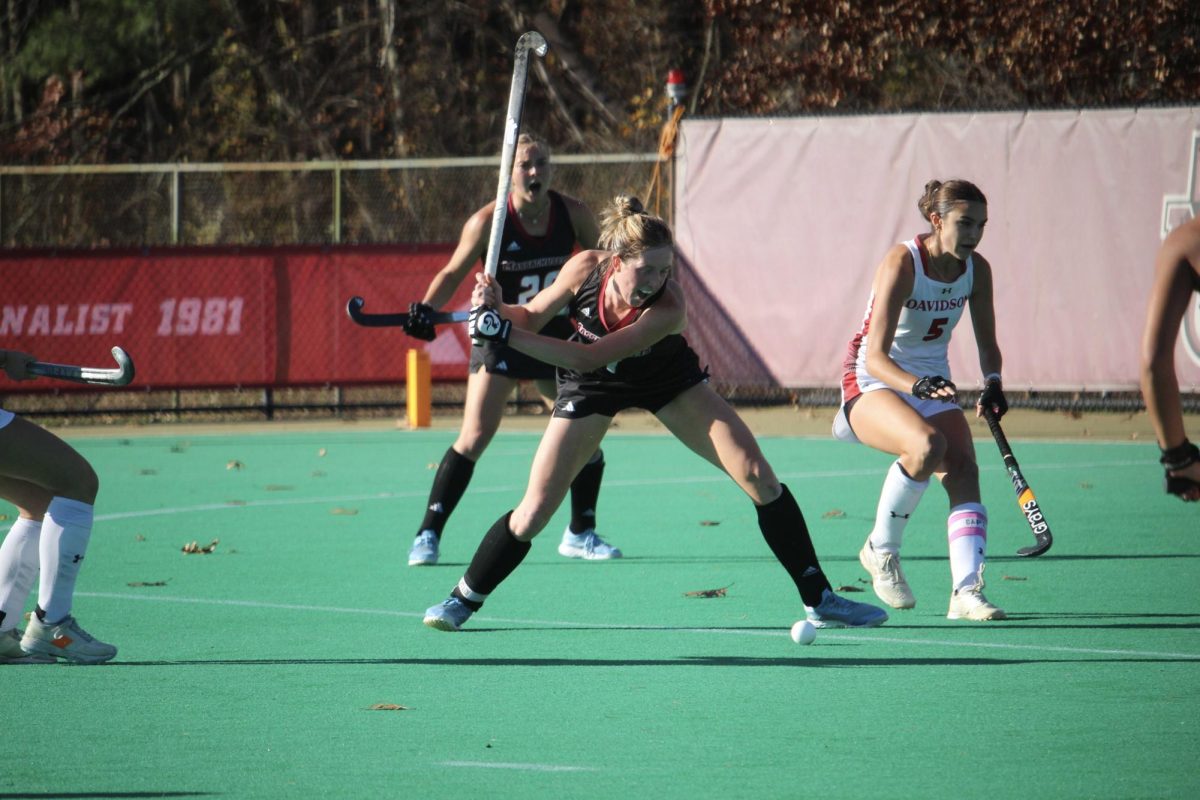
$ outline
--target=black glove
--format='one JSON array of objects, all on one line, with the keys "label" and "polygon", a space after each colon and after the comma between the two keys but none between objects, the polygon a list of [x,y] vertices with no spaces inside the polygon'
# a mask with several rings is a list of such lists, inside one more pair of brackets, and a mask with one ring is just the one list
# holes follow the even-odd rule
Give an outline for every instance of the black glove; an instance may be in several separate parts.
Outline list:
[{"label": "black glove", "polygon": [[1164,483],[1165,492],[1187,499],[1197,491],[1200,487],[1196,482],[1188,478],[1180,476],[1171,476],[1170,472],[1184,469],[1200,460],[1200,448],[1186,439],[1183,443],[1176,447],[1163,451],[1160,460],[1165,472]]},{"label": "black glove", "polygon": [[934,392],[940,389],[948,388],[954,391],[956,388],[954,384],[943,377],[934,375],[923,377],[914,383],[912,389],[912,394],[920,399],[934,399]]},{"label": "black glove", "polygon": [[426,341],[433,341],[437,335],[431,316],[434,308],[423,303],[415,302],[410,305],[408,317],[403,326],[405,333],[414,338]]},{"label": "black glove", "polygon": [[487,341],[495,342],[502,345],[507,344],[511,330],[511,322],[502,318],[496,310],[486,306],[479,306],[471,309],[468,324],[468,333],[477,347]]},{"label": "black glove", "polygon": [[996,418],[1001,418],[1008,411],[1008,404],[1003,392],[1000,379],[995,376],[986,380],[984,388],[979,397],[979,404],[981,408],[994,411]]}]

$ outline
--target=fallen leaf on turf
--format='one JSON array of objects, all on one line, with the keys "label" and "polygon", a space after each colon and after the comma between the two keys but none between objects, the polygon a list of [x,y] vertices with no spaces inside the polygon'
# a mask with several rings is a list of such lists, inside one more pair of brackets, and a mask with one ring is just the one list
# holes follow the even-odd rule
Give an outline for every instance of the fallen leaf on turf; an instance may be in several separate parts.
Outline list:
[{"label": "fallen leaf on turf", "polygon": [[1083,489],[1091,489],[1093,488],[1093,484],[1086,482],[1081,482],[1080,484],[1080,488]]},{"label": "fallen leaf on turf", "polygon": [[130,582],[126,584],[131,587],[162,587],[167,586],[167,581],[156,581],[154,582]]},{"label": "fallen leaf on turf", "polygon": [[201,546],[195,540],[183,546],[182,552],[186,554],[209,554],[215,551],[220,539],[213,539],[209,545]]},{"label": "fallen leaf on turf", "polygon": [[728,586],[715,589],[691,591],[683,593],[685,597],[709,598],[720,597],[725,597],[727,594],[727,589],[734,584],[729,584]]},{"label": "fallen leaf on turf", "polygon": [[6,514],[0,514],[0,521],[7,521],[10,517]]},{"label": "fallen leaf on turf", "polygon": [[156,475],[158,470],[148,468],[144,468],[139,470],[139,475]]},{"label": "fallen leaf on turf", "polygon": [[1028,578],[1021,576],[1003,575],[1002,578],[1003,580],[1018,581],[1024,581]]},{"label": "fallen leaf on turf", "polygon": [[848,585],[844,585],[836,587],[835,591],[840,592],[863,592],[864,590],[858,586]]},{"label": "fallen leaf on turf", "polygon": [[338,507],[331,509],[330,513],[334,515],[357,515],[359,509]]},{"label": "fallen leaf on turf", "polygon": [[717,526],[721,523],[719,521],[707,520],[703,520],[698,523],[702,526],[710,527],[713,526]]},{"label": "fallen leaf on turf", "polygon": [[169,449],[170,452],[175,453],[181,453],[186,451],[188,447],[188,443],[184,442],[185,443],[179,443],[172,445]]},{"label": "fallen leaf on turf", "polygon": [[437,462],[428,462],[427,465],[427,469],[435,470],[441,465]]},{"label": "fallen leaf on turf", "polygon": [[822,517],[826,519],[835,518],[842,518],[846,516],[846,514],[843,510],[837,509],[833,509],[824,513]]},{"label": "fallen leaf on turf", "polygon": [[239,461],[240,460],[230,460],[226,465],[226,470],[240,470],[244,468],[244,463]]},{"label": "fallen leaf on turf", "polygon": [[146,537],[145,536],[141,534],[137,534],[135,537],[135,541],[142,542],[146,541]]},{"label": "fallen leaf on turf", "polygon": [[378,703],[371,706],[368,710],[397,711],[410,710],[409,707],[397,704],[385,703]]},{"label": "fallen leaf on turf", "polygon": [[323,457],[327,455],[327,451],[326,448],[320,448],[318,452],[318,457]]}]

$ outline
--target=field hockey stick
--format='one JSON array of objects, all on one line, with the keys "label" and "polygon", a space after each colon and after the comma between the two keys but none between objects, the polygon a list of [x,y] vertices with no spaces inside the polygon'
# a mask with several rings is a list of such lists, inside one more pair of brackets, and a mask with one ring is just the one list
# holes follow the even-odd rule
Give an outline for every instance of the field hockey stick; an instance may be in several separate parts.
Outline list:
[{"label": "field hockey stick", "polygon": [[[544,57],[550,46],[540,33],[531,31],[523,34],[517,41],[497,190],[497,198],[492,220],[489,243],[485,258],[485,271],[490,276],[495,276],[498,266],[500,243],[506,216],[508,194],[511,182],[512,164],[515,154],[526,90],[529,51]],[[410,315],[406,312],[370,314],[362,312],[364,302],[361,297],[352,297],[347,303],[347,313],[356,324],[368,327],[403,327]],[[469,321],[470,312],[432,312],[429,316],[433,325]]]},{"label": "field hockey stick", "polygon": [[49,377],[77,383],[113,386],[125,386],[133,380],[135,373],[133,361],[127,353],[119,346],[114,346],[111,351],[118,365],[116,369],[97,368],[41,362],[30,362],[26,370],[28,374],[40,377]]},{"label": "field hockey stick", "polygon": [[544,57],[550,48],[543,35],[533,30],[521,35],[517,41],[498,182],[489,242],[485,259],[485,273],[494,277],[498,268],[500,244],[506,217],[507,203],[511,180],[512,166],[519,134],[526,89],[529,51]]},{"label": "field hockey stick", "polygon": [[[388,313],[368,313],[361,311],[364,304],[363,298],[356,296],[350,299],[347,304],[347,313],[351,320],[360,326],[369,327],[404,327],[410,315],[406,312]],[[468,311],[456,312],[432,312],[427,316],[434,325],[440,324],[464,322],[468,320],[470,315]]]},{"label": "field hockey stick", "polygon": [[1035,538],[1036,544],[1018,549],[1017,556],[1036,557],[1048,551],[1053,543],[1052,533],[1035,496],[1024,477],[998,420],[991,408],[984,408],[983,415],[997,444],[1016,493],[1018,503]]}]

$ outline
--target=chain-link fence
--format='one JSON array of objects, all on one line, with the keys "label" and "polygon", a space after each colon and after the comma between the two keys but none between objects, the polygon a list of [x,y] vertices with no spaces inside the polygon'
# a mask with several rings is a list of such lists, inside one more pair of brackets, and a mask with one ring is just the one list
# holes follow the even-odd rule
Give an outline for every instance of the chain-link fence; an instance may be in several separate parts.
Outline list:
[{"label": "chain-link fence", "polygon": [[[455,242],[467,217],[495,195],[496,158],[464,158],[353,162],[69,166],[59,167],[0,167],[0,245],[20,248],[192,246]],[[597,212],[616,194],[627,191],[644,197],[653,178],[657,154],[555,155],[553,187],[581,199]]]}]

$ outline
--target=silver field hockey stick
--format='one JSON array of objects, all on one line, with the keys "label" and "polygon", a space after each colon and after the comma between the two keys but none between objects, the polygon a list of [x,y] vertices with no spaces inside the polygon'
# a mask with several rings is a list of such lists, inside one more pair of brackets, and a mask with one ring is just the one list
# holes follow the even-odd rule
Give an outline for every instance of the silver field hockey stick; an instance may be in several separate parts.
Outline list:
[{"label": "silver field hockey stick", "polygon": [[507,200],[511,182],[512,166],[519,134],[526,90],[529,51],[533,52],[540,57],[544,57],[550,48],[546,39],[537,31],[529,31],[520,36],[516,45],[514,64],[497,188],[495,208],[492,221],[489,244],[486,252],[485,271],[489,276],[495,276],[498,267],[500,243],[506,218]]},{"label": "silver field hockey stick", "polygon": [[47,377],[78,383],[111,386],[126,386],[135,378],[135,369],[132,359],[120,346],[114,346],[111,351],[118,365],[115,369],[98,368],[42,362],[31,362],[27,368],[27,373],[34,376]]},{"label": "silver field hockey stick", "polygon": [[[485,270],[490,277],[497,274],[500,244],[506,217],[507,200],[525,96],[528,67],[528,55],[530,51],[544,57],[550,47],[541,33],[530,31],[520,36],[517,43],[497,189],[497,196],[485,261]],[[347,314],[358,325],[368,327],[403,327],[410,316],[407,312],[385,313],[367,313],[362,310],[365,301],[360,297],[352,297],[347,304]],[[433,325],[468,321],[470,312],[434,312],[430,316]]]}]

